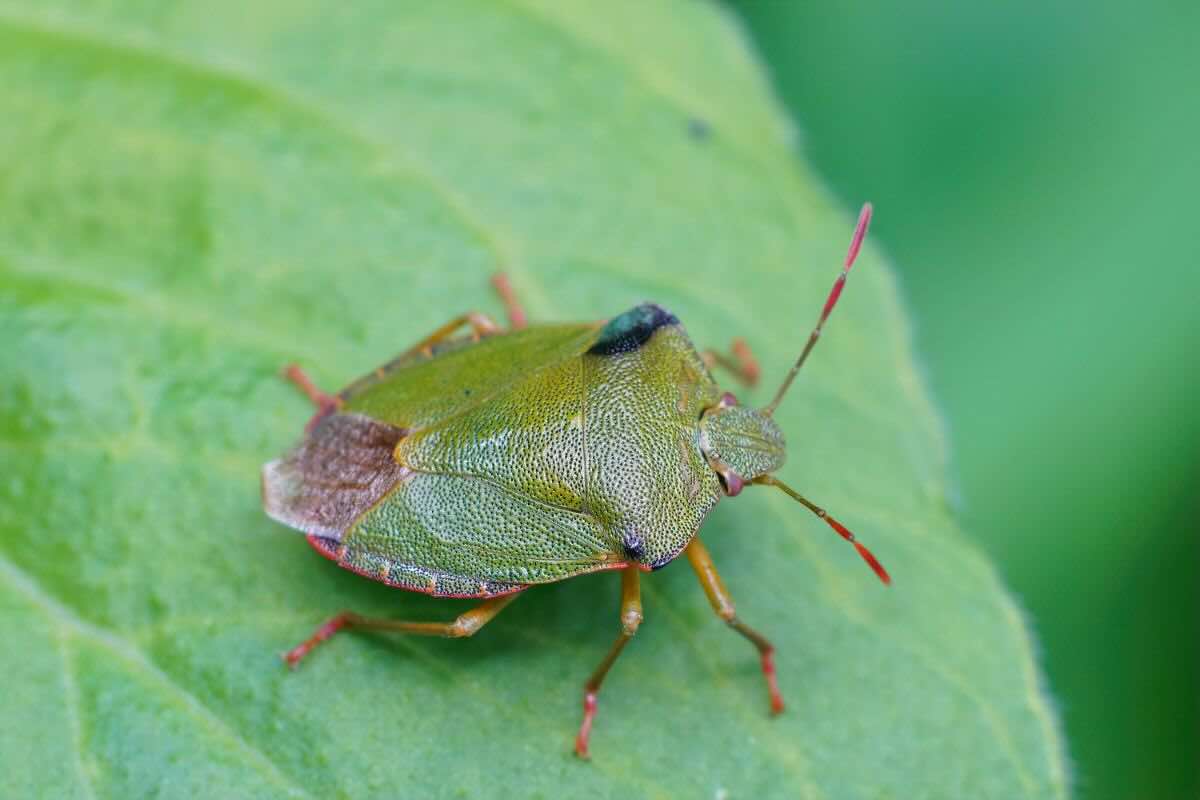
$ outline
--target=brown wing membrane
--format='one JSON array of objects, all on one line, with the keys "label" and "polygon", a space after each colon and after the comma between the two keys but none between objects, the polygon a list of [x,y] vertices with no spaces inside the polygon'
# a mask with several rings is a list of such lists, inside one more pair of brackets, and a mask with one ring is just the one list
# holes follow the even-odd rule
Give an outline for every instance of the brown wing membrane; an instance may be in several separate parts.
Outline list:
[{"label": "brown wing membrane", "polygon": [[407,434],[406,430],[357,414],[335,414],[326,418],[294,449],[283,457],[265,465],[262,474],[262,490],[265,511],[273,519],[310,534],[339,540],[346,529],[409,472],[406,468],[396,463],[392,454],[397,443]]}]

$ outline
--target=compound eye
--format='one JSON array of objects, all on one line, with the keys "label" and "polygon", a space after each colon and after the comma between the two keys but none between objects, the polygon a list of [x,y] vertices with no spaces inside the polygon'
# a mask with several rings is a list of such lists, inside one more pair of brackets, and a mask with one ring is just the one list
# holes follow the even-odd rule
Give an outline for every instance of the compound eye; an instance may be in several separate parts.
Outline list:
[{"label": "compound eye", "polygon": [[715,468],[715,469],[722,488],[726,496],[734,497],[741,493],[744,487],[744,483],[743,479],[731,470],[721,465]]},{"label": "compound eye", "polygon": [[723,408],[733,407],[739,404],[735,396],[730,392],[726,392],[720,397],[719,406]]}]

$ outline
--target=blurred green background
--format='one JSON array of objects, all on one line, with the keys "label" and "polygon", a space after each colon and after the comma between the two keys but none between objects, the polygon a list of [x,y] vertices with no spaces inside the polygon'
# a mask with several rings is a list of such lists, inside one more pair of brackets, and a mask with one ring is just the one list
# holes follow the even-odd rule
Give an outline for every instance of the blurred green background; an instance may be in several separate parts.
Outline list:
[{"label": "blurred green background", "polygon": [[1067,733],[1079,798],[1179,798],[1199,796],[1197,719],[1200,714],[1197,587],[1200,454],[1200,249],[1194,199],[1200,171],[1200,3],[954,3],[929,0],[846,3],[731,2],[742,15],[800,129],[800,145],[848,208],[871,198],[877,211],[873,234],[895,259],[916,319],[918,342],[952,438],[966,527],[993,555],[1030,616],[1044,651],[1044,667]]}]

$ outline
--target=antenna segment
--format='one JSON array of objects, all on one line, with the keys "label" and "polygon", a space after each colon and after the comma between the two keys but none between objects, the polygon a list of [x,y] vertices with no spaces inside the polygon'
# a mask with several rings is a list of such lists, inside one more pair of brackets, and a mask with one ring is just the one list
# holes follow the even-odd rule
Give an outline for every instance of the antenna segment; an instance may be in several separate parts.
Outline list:
[{"label": "antenna segment", "polygon": [[838,301],[845,285],[848,274],[856,259],[867,231],[872,214],[872,205],[868,202],[862,206],[851,242],[844,263],[844,267],[834,284],[825,302],[819,319],[799,357],[789,372],[772,400],[763,410],[764,415],[771,416],[792,384],[796,376],[820,337],[824,325]]}]

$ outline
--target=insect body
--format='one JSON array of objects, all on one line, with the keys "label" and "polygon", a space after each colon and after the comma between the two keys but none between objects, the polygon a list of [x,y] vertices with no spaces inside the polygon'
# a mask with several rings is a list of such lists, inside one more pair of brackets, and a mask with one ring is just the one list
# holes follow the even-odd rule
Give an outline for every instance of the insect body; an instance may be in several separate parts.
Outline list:
[{"label": "insect body", "polygon": [[495,281],[509,309],[510,330],[502,331],[486,317],[471,313],[455,319],[392,361],[333,396],[323,394],[294,366],[287,372],[319,406],[297,448],[263,467],[263,505],[270,516],[305,533],[313,547],[337,564],[389,585],[442,597],[478,597],[483,603],[449,623],[407,622],[366,618],[343,611],[285,656],[293,666],[315,646],[346,626],[452,637],[472,635],[527,587],[591,572],[619,569],[622,581],[621,628],[615,643],[586,684],[583,720],[575,751],[586,757],[598,690],[607,672],[641,622],[640,573],[664,566],[683,552],[693,567],[715,611],[759,649],[773,713],[783,710],[769,640],[741,622],[697,531],[714,504],[753,483],[777,486],[821,517],[854,545],[886,583],[888,574],[839,522],[770,475],[784,463],[784,437],[771,415],[808,355],[838,297],[869,222],[870,206],[861,215],[845,266],[801,355],[771,403],[760,411],[743,406],[716,385],[708,366],[721,364],[751,382],[758,371],[747,349],[735,343],[734,357],[697,352],[676,317],[654,304],[642,304],[604,323],[527,326],[503,275]]}]

